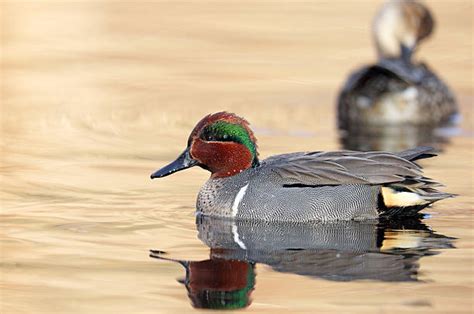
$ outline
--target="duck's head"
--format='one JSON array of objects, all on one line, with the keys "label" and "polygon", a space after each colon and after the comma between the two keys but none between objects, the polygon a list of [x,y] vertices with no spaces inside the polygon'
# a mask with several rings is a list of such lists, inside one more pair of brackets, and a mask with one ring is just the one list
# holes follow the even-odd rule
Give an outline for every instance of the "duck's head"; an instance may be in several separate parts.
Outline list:
[{"label": "duck's head", "polygon": [[410,63],[411,57],[419,42],[426,38],[432,33],[434,26],[434,20],[428,8],[421,3],[414,0],[390,0],[384,4],[376,16],[373,25],[373,33],[379,56],[379,58],[385,59],[390,58],[401,58]]},{"label": "duck's head", "polygon": [[244,119],[232,113],[220,112],[205,117],[200,121],[196,125],[188,138],[187,147],[183,153],[174,161],[168,165],[158,170],[151,175],[151,179],[164,177],[178,171],[186,169],[195,166],[199,166],[210,171],[212,178],[219,178],[231,176],[239,173],[247,169],[258,165],[258,157],[256,141],[248,122]]}]

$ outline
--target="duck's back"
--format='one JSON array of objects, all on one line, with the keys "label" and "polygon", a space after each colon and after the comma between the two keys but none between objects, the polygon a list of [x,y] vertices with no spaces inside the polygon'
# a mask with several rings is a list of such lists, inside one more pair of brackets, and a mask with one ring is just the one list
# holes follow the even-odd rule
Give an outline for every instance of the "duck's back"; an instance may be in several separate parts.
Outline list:
[{"label": "duck's back", "polygon": [[338,101],[338,122],[340,128],[348,130],[355,124],[361,124],[358,126],[376,126],[408,124],[413,125],[436,125],[447,123],[457,112],[457,107],[455,99],[448,87],[424,64],[415,65],[399,59],[384,59],[375,65],[364,67],[351,75],[340,93]]}]

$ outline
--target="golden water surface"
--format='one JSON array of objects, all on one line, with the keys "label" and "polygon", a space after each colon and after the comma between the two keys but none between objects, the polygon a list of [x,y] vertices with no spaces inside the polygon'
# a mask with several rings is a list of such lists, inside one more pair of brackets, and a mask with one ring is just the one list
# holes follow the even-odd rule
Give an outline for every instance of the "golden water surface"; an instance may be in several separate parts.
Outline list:
[{"label": "golden water surface", "polygon": [[[234,111],[250,120],[258,138],[261,157],[289,151],[340,149],[335,123],[335,102],[338,90],[351,69],[375,59],[370,36],[370,21],[381,1],[30,1],[1,1],[1,144],[0,313],[155,313],[177,313],[194,312],[184,286],[176,280],[185,276],[181,265],[149,258],[149,249],[164,250],[171,259],[206,260],[210,249],[197,238],[194,215],[195,196],[209,174],[197,167],[154,182],[148,174],[175,158],[184,149],[189,131],[204,114],[222,110]],[[362,313],[415,312],[473,312],[473,144],[473,1],[428,1],[438,22],[434,36],[420,47],[417,57],[429,63],[452,87],[460,103],[463,120],[437,158],[422,162],[428,176],[442,181],[449,192],[460,195],[425,210],[432,216],[424,222],[436,233],[455,238],[454,249],[440,249],[440,254],[419,259],[418,282],[387,282],[364,280],[342,282],[281,272],[259,263],[251,304],[243,311],[256,312],[358,312]]]}]

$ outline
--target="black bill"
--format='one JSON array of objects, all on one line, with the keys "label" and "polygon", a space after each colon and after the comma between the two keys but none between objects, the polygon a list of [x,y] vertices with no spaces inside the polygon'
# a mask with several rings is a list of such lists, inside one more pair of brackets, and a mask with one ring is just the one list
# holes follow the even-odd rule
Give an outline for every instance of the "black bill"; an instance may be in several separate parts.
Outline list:
[{"label": "black bill", "polygon": [[176,172],[179,171],[192,167],[196,165],[197,165],[197,161],[193,159],[192,158],[189,153],[189,149],[186,149],[176,160],[164,167],[151,174],[151,179],[164,177]]}]

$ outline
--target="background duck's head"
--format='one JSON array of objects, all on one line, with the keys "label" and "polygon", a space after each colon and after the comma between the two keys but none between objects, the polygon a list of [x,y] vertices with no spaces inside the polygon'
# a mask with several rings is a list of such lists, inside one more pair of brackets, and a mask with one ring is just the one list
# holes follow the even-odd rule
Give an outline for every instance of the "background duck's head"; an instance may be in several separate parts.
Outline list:
[{"label": "background duck's head", "polygon": [[428,8],[421,3],[413,0],[390,0],[385,3],[376,15],[373,25],[373,33],[379,56],[379,58],[402,58],[406,61],[410,63],[411,57],[419,42],[426,38],[432,33],[435,22]]},{"label": "background duck's head", "polygon": [[231,176],[237,174],[246,169],[258,165],[258,155],[256,141],[248,122],[244,119],[232,113],[220,112],[205,117],[195,126],[188,139],[187,149],[172,163],[162,168],[151,175],[152,179],[166,176],[178,171],[197,165],[212,172],[212,178],[219,178]]}]

